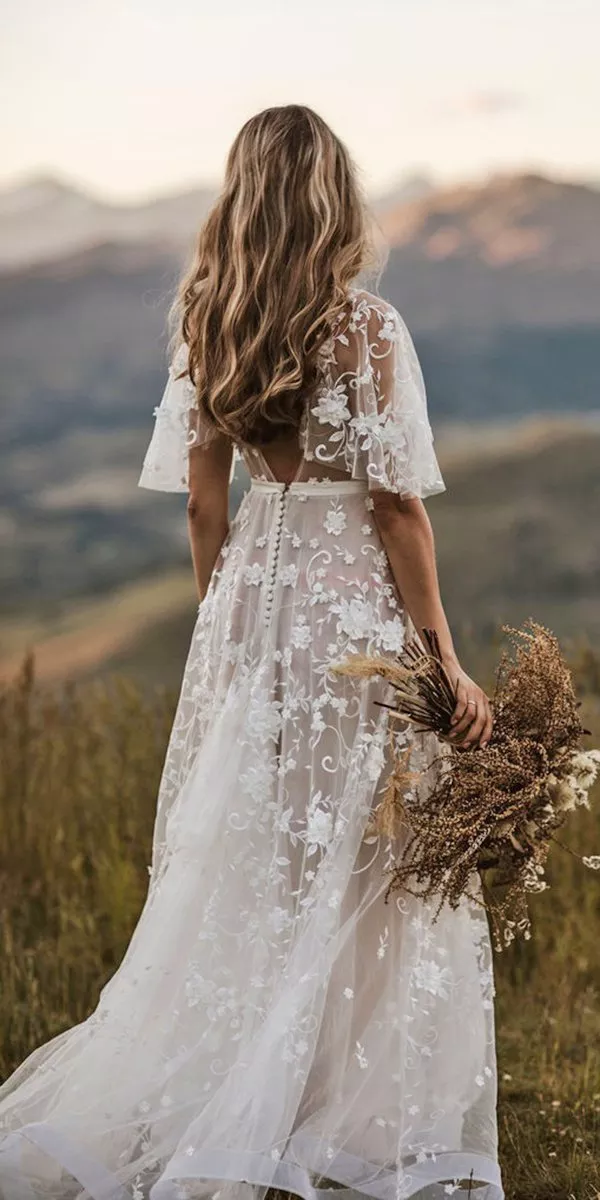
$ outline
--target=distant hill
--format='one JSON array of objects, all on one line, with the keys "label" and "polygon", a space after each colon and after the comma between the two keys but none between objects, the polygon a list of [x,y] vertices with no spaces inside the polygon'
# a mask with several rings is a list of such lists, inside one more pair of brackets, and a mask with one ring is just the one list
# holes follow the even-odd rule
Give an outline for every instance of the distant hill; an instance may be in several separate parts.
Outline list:
[{"label": "distant hill", "polygon": [[470,184],[439,190],[427,189],[424,195],[400,195],[399,202],[387,204],[381,218],[382,228],[393,246],[407,248],[432,262],[472,258],[496,267],[518,264],[535,264],[546,269],[565,270],[600,269],[600,243],[598,239],[600,216],[600,191],[583,184],[556,180],[533,174],[523,175],[495,175],[482,184]]},{"label": "distant hill", "polygon": [[387,274],[388,289],[401,299],[418,332],[471,331],[480,339],[502,328],[524,327],[558,331],[578,325],[598,328],[600,321],[600,190],[532,175],[495,177],[485,183],[438,191],[421,199],[389,207],[379,220],[392,249]]},{"label": "distant hill", "polygon": [[155,241],[179,247],[188,245],[214,199],[216,189],[199,187],[158,197],[141,204],[113,204],[102,201],[82,189],[51,178],[35,178],[0,193],[0,270],[20,269],[44,261],[55,260],[106,242],[128,245]]}]

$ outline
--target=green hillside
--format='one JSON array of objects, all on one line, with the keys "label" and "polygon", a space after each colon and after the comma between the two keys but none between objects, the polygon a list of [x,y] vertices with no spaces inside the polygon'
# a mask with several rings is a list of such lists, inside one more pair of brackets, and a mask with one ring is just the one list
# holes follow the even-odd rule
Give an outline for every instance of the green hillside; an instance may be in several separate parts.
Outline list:
[{"label": "green hillside", "polygon": [[[430,499],[427,506],[435,529],[443,596],[465,665],[493,642],[502,622],[520,623],[531,614],[571,644],[600,641],[600,427],[546,421],[496,429],[488,427],[457,429],[439,439],[439,452],[448,492]],[[131,518],[111,551],[119,557],[119,587],[94,588],[94,575],[89,581],[90,593],[67,602],[39,605],[33,581],[23,580],[23,615],[0,621],[0,671],[5,676],[27,646],[42,643],[40,662],[42,676],[50,678],[116,668],[132,672],[146,681],[161,680],[175,686],[181,675],[195,613],[193,584],[186,543],[184,505],[164,496],[149,497],[151,511],[158,512],[155,569],[140,573],[137,554],[138,528]],[[78,569],[76,555],[100,555],[101,546],[75,547],[69,560],[74,576]]]},{"label": "green hillside", "polygon": [[558,428],[536,438],[526,438],[515,430],[513,445],[495,455],[482,456],[446,467],[447,493],[431,501],[429,509],[435,529],[443,593],[452,624],[463,643],[486,641],[499,622],[519,623],[530,615],[551,626],[563,639],[600,638],[600,430],[567,431],[561,436]]}]

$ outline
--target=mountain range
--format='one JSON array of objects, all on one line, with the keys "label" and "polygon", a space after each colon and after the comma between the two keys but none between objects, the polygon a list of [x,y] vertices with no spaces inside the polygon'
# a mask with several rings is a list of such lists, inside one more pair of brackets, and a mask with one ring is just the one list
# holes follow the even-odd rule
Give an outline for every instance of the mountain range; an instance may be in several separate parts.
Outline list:
[{"label": "mountain range", "polygon": [[[106,242],[124,245],[155,241],[187,250],[217,194],[215,187],[199,186],[134,203],[120,204],[103,200],[81,187],[56,178],[39,176],[27,179],[0,192],[0,270],[19,269],[79,252]],[[385,213],[399,204],[431,194],[435,190],[432,181],[423,174],[401,180],[389,191],[372,199],[375,213]]]},{"label": "mountain range", "polygon": [[[215,194],[205,187],[135,206],[109,205],[52,179],[38,179],[0,195],[0,585],[5,613],[28,603],[60,603],[63,596],[107,589],[137,574],[160,569],[179,501],[140,494],[134,485],[165,378],[165,314],[191,240]],[[534,414],[589,412],[599,408],[600,346],[600,193],[592,187],[530,175],[496,176],[477,184],[437,190],[426,179],[409,181],[377,201],[376,216],[391,249],[380,289],[403,313],[413,334],[424,370],[434,428],[458,421],[470,425]]]}]

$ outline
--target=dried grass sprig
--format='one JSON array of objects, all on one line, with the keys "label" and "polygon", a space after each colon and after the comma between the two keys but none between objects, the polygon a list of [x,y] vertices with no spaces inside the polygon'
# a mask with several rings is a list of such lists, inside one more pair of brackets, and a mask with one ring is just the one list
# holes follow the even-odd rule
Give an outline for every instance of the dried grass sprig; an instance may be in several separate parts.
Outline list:
[{"label": "dried grass sprig", "polygon": [[[549,850],[569,811],[588,804],[588,794],[600,769],[600,751],[580,748],[584,730],[571,675],[554,634],[531,620],[520,630],[504,627],[511,640],[511,652],[504,651],[498,668],[492,704],[494,723],[488,746],[462,749],[449,740],[456,693],[444,668],[435,632],[424,629],[422,639],[409,642],[397,659],[361,655],[333,668],[339,673],[360,678],[379,676],[393,686],[394,699],[389,716],[411,722],[418,731],[434,733],[450,747],[443,755],[443,769],[423,789],[407,785],[415,780],[402,738],[393,741],[393,765],[376,818],[379,832],[393,838],[401,827],[403,836],[391,877],[389,891],[402,889],[429,900],[456,908],[465,897],[478,899],[488,908],[498,949],[512,941],[516,934],[530,937],[529,894],[546,889],[545,866]],[[600,870],[600,856],[582,857],[585,866]]]},{"label": "dried grass sprig", "polygon": [[395,690],[395,705],[382,704],[389,709],[393,717],[411,721],[420,732],[434,732],[443,740],[449,736],[451,729],[450,721],[455,705],[455,693],[442,662],[437,634],[431,630],[423,630],[423,639],[426,649],[415,639],[406,644],[400,656],[394,660],[381,656],[355,656],[332,668],[336,673],[359,678],[383,677]]}]

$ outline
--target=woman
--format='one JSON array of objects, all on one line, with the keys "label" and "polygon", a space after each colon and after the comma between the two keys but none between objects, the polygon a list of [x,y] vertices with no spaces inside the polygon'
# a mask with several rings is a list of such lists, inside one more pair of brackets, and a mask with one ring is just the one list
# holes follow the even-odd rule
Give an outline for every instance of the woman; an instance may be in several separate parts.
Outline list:
[{"label": "woman", "polygon": [[[487,924],[475,904],[439,915],[409,894],[384,903],[392,845],[371,822],[389,769],[384,685],[335,675],[330,666],[357,652],[397,653],[414,627],[435,627],[457,690],[456,737],[469,744],[486,741],[492,728],[488,700],[458,664],[438,591],[432,536],[421,498],[444,488],[433,449],[420,370],[408,332],[394,307],[356,283],[371,259],[366,215],[348,153],[324,122],[308,108],[291,106],[266,110],[245,123],[229,154],[224,188],[200,234],[197,256],[177,307],[179,342],[140,482],[145,487],[189,492],[189,531],[200,606],[159,795],[149,896],[125,957],[90,1018],[32,1054],[0,1091],[2,1196],[124,1200],[262,1196],[273,1186],[312,1200],[335,1188],[352,1197],[501,1200],[496,1152],[492,974]],[[408,731],[397,735],[423,779],[437,768],[437,741]],[[235,447],[251,472],[251,486],[233,520],[228,523],[228,486]]]}]

